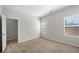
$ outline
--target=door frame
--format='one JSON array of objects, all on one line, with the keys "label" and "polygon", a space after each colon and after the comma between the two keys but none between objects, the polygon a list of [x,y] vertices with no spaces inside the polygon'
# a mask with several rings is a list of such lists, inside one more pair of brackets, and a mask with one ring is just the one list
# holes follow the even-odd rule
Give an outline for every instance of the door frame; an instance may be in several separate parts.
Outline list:
[{"label": "door frame", "polygon": [[[10,19],[13,20],[17,20],[17,44],[18,42],[18,19],[15,19],[11,18],[6,18],[6,23],[7,21],[7,19],[10,20]],[[6,26],[6,35],[7,33],[7,24]],[[6,42],[7,44],[7,39]]]}]

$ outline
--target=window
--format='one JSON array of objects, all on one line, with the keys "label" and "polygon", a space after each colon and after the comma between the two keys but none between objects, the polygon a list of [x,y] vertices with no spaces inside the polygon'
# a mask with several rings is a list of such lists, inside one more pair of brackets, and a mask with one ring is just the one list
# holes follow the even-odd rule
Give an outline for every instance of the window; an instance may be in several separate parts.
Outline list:
[{"label": "window", "polygon": [[65,20],[65,27],[68,26],[79,26],[79,16],[69,16],[71,17],[66,17]]},{"label": "window", "polygon": [[79,36],[79,16],[67,16],[69,17],[65,17],[64,23],[65,25],[64,24],[65,31],[65,35],[68,35]]}]

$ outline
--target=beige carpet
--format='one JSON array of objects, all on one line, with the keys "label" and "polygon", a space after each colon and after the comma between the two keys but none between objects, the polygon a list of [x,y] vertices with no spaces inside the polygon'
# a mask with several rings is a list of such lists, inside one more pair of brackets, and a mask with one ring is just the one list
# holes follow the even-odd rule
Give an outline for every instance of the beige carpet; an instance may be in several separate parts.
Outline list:
[{"label": "beige carpet", "polygon": [[56,52],[61,53],[68,52],[66,53],[73,52],[79,52],[79,48],[68,45],[61,43],[57,42],[44,39],[35,39],[21,43],[19,43],[8,45],[5,52],[8,53],[55,53]]}]

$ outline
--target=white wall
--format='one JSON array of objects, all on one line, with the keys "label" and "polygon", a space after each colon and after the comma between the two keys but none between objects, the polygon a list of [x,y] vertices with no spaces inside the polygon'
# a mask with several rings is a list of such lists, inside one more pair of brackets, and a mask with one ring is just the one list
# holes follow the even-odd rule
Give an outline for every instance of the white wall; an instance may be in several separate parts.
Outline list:
[{"label": "white wall", "polygon": [[11,20],[13,19],[6,19],[6,27],[7,31],[6,29],[7,33],[7,39],[9,40],[13,39],[17,39],[18,37],[18,21],[15,19]]},{"label": "white wall", "polygon": [[17,12],[13,10],[8,9],[6,8],[7,9],[3,8],[3,11],[7,18],[17,19],[18,21],[18,41],[21,42],[33,39],[38,38],[40,34],[40,22],[38,18],[30,15],[18,12]]},{"label": "white wall", "polygon": [[75,46],[78,46],[79,48],[79,37],[72,37],[64,36],[64,17],[73,15],[77,15],[78,14],[79,16],[79,6],[72,6],[67,8],[66,8],[62,10],[55,12],[55,13],[48,16],[42,18],[41,20],[45,20],[44,19],[46,20],[48,25],[47,26],[47,34],[43,35],[41,35],[45,38],[57,41],[61,42]]}]

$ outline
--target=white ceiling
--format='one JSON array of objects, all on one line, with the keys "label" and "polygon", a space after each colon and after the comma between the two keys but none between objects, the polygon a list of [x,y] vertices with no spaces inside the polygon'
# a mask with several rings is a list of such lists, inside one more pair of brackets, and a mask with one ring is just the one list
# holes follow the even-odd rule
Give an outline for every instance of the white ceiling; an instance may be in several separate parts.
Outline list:
[{"label": "white ceiling", "polygon": [[29,14],[34,16],[39,17],[46,15],[51,9],[52,12],[56,12],[55,11],[69,6],[67,5],[6,5],[3,7],[7,8],[18,11],[20,12]]}]

